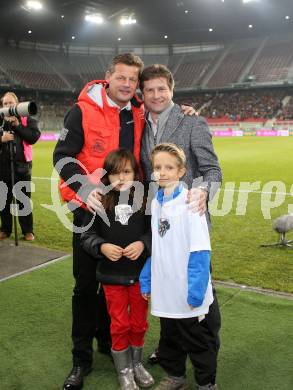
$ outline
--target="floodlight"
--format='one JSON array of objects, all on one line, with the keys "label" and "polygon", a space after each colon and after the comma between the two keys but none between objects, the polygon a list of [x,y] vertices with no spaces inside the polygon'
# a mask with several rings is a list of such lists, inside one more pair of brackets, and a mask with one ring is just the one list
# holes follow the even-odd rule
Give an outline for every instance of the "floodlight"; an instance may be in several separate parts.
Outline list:
[{"label": "floodlight", "polygon": [[244,4],[249,3],[254,1],[258,1],[256,0],[242,0]]},{"label": "floodlight", "polygon": [[102,24],[104,21],[104,19],[101,14],[89,14],[85,16],[85,20],[89,22],[91,22],[97,24]]},{"label": "floodlight", "polygon": [[43,7],[43,5],[38,1],[27,1],[26,3],[26,7],[30,10],[35,10],[37,11],[42,9]]},{"label": "floodlight", "polygon": [[128,25],[136,24],[136,22],[137,22],[135,18],[133,18],[133,15],[127,15],[125,16],[126,15],[122,16],[120,20],[120,24],[123,26]]}]

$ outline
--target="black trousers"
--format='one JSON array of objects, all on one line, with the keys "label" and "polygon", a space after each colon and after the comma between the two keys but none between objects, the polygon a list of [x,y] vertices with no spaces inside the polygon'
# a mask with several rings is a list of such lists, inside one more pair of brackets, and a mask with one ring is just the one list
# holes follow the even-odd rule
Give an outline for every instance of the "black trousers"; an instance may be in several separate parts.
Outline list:
[{"label": "black trousers", "polygon": [[161,335],[159,345],[159,363],[167,373],[172,376],[181,376],[185,375],[186,367],[186,360],[188,355],[193,365],[195,378],[198,385],[203,386],[210,383],[215,384],[217,367],[217,357],[220,345],[219,337],[219,333],[221,322],[219,308],[216,296],[215,299],[210,307],[210,311],[200,323],[197,318],[178,319],[160,318],[161,328]]},{"label": "black trousers", "polygon": [[[13,217],[10,211],[10,206],[12,202],[13,197],[12,188],[12,183],[10,179],[5,179],[0,179],[7,185],[8,190],[6,203],[4,209],[0,212],[1,220],[1,231],[5,232],[8,236],[12,233],[13,223]],[[28,215],[24,216],[18,216],[18,220],[23,234],[29,233],[33,233],[33,217],[32,212],[31,205],[26,201],[25,207],[28,208]],[[29,186],[26,188],[23,187],[20,194],[16,194],[17,199],[21,195],[21,197],[25,196],[29,198],[31,197],[31,175],[24,175],[16,175],[15,179],[15,183],[18,183],[20,181],[25,181],[29,183]],[[21,201],[17,200],[20,212],[24,206]]]},{"label": "black trousers", "polygon": [[[96,337],[99,343],[104,343],[111,342],[110,331],[110,318],[108,313],[104,294],[102,289],[99,289],[99,284],[96,280],[96,260],[89,256],[80,246],[80,234],[73,232],[73,273],[75,280],[75,286],[73,291],[72,304],[72,335],[73,347],[72,351],[73,357],[73,363],[82,366],[89,366],[92,364],[93,338]],[[74,211],[74,217],[73,222],[75,226],[81,226],[83,221],[84,214],[84,210],[80,208]]]}]

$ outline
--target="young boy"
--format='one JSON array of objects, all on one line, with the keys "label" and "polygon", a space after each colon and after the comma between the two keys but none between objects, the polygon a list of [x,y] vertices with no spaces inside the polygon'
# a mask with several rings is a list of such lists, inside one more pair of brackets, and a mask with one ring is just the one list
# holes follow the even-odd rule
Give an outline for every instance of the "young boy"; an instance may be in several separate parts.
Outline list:
[{"label": "young boy", "polygon": [[185,373],[186,369],[185,365],[188,354],[195,369],[195,377],[199,390],[217,390],[215,383],[219,342],[220,316],[212,288],[210,272],[210,243],[208,227],[205,216],[200,216],[191,212],[186,203],[187,190],[179,182],[186,172],[186,158],[183,150],[173,144],[166,143],[157,145],[152,152],[153,171],[160,188],[152,204],[152,257],[147,262],[140,276],[141,291],[146,300],[151,295],[151,311],[153,315],[160,317],[161,329],[161,334],[159,346],[159,362],[168,375],[157,385],[156,390],[168,390],[187,389],[187,383]]}]

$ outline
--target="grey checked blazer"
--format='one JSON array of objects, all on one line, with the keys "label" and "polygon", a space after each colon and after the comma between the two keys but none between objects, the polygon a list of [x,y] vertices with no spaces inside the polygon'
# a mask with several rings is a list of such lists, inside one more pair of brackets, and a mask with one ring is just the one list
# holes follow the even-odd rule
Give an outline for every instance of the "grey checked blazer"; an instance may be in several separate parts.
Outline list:
[{"label": "grey checked blazer", "polygon": [[[165,126],[161,134],[157,134],[156,144],[164,142],[174,143],[182,148],[186,154],[187,162],[187,171],[182,180],[187,184],[189,188],[198,186],[203,182],[208,185],[209,197],[210,201],[221,184],[222,178],[221,170],[213,146],[211,133],[204,118],[193,116],[185,116],[179,106],[175,104],[170,113]],[[155,141],[152,129],[147,120],[146,120],[141,149],[141,161],[145,174],[145,178],[147,182],[151,181],[152,169],[150,155],[155,145]]]}]

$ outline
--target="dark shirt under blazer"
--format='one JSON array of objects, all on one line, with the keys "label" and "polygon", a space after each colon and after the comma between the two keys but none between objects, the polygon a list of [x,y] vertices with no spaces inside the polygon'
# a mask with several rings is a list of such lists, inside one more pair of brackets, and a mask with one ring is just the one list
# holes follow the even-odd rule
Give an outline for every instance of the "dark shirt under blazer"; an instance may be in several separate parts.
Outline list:
[{"label": "dark shirt under blazer", "polygon": [[[211,200],[215,192],[220,186],[222,179],[222,175],[217,156],[214,151],[212,140],[212,135],[204,118],[195,116],[188,116],[184,115],[180,107],[175,103],[170,113],[164,129],[156,138],[156,144],[166,142],[175,144],[181,147],[185,153],[187,161],[187,170],[185,175],[182,179],[190,188],[197,185],[201,182],[207,183],[209,192],[209,200]],[[150,157],[152,151],[155,145],[155,141],[152,129],[147,120],[142,141],[141,154],[141,160],[145,175],[145,179],[147,182],[151,181],[152,167]],[[210,188],[212,183],[219,183],[214,185]]]}]

